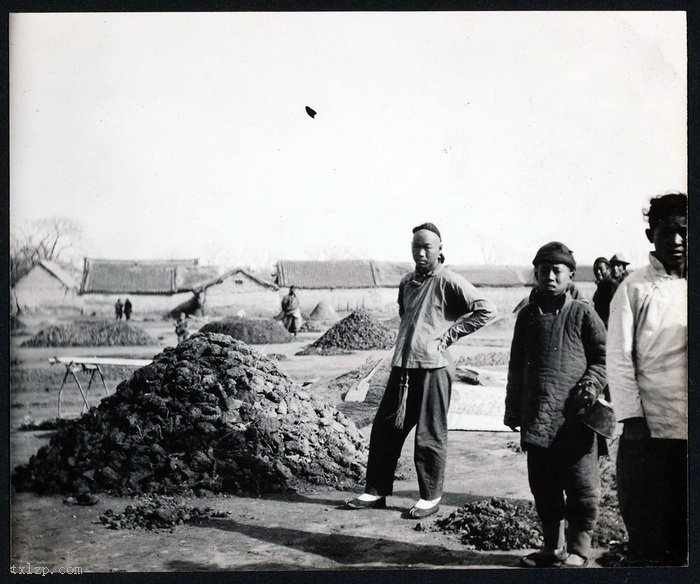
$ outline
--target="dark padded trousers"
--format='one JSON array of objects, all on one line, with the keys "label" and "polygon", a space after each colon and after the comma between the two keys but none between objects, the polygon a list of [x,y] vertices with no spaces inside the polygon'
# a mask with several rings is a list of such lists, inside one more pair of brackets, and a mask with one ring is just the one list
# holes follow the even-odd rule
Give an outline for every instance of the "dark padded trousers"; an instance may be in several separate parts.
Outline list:
[{"label": "dark padded trousers", "polygon": [[687,565],[688,534],[687,445],[687,440],[646,438],[642,440],[630,440],[623,434],[620,439],[617,462],[617,480],[620,511],[628,532],[630,559],[648,565]]},{"label": "dark padded trousers", "polygon": [[447,449],[447,414],[450,401],[452,379],[447,367],[436,369],[407,369],[409,384],[405,419],[402,428],[395,428],[396,413],[399,407],[401,368],[394,367],[391,372],[385,392],[374,420],[371,434],[365,493],[384,496],[392,494],[395,471],[405,440],[412,429],[416,426],[414,459],[418,477],[420,497],[429,500],[436,499],[442,495]]},{"label": "dark padded trousers", "polygon": [[597,520],[600,489],[597,444],[597,440],[590,440],[591,447],[589,452],[577,453],[564,449],[536,447],[532,445],[527,446],[527,460],[529,484],[534,497],[536,509],[542,523],[545,537],[545,546],[555,548],[563,546],[564,520],[568,523],[566,531],[567,550],[583,557],[589,557],[592,533]]}]

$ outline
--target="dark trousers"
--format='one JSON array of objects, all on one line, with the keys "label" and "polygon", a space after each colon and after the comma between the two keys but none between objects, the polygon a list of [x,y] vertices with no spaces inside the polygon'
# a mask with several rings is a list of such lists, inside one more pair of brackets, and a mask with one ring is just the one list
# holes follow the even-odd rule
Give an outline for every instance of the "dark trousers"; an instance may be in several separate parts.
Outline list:
[{"label": "dark trousers", "polygon": [[385,392],[374,420],[371,433],[365,492],[376,495],[392,495],[396,467],[406,438],[412,429],[416,426],[414,459],[418,477],[420,498],[431,500],[440,497],[442,493],[447,451],[447,414],[450,401],[452,380],[447,367],[436,369],[407,369],[409,381],[405,420],[401,428],[395,428],[396,413],[399,405],[402,368],[394,367],[391,372]]},{"label": "dark trousers", "polygon": [[564,448],[542,448],[531,445],[527,445],[527,460],[529,484],[534,498],[537,512],[543,525],[544,543],[548,548],[561,548],[564,543],[564,519],[567,523],[566,532],[567,551],[585,557],[589,557],[592,533],[597,520],[600,489],[597,444],[597,440],[591,438],[588,453]]},{"label": "dark trousers", "polygon": [[629,440],[624,434],[620,439],[617,462],[617,479],[619,506],[628,534],[630,559],[651,564],[676,565],[687,565],[688,533],[687,508],[687,440],[647,438],[640,440]]}]

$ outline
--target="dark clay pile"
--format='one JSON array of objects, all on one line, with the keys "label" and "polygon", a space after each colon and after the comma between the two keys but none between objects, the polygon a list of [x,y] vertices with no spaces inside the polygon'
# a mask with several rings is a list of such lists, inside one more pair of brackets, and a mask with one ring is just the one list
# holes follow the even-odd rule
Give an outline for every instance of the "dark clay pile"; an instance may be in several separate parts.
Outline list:
[{"label": "dark clay pile", "polygon": [[266,344],[289,343],[295,339],[284,327],[279,321],[268,319],[256,319],[234,316],[211,322],[204,325],[199,332],[205,332],[226,334],[237,340],[250,344]]},{"label": "dark clay pile", "polygon": [[60,425],[54,437],[13,474],[13,483],[18,490],[77,494],[101,491],[124,496],[151,493],[174,495],[203,495],[224,492],[243,496],[290,490],[303,483],[352,489],[364,478],[367,450],[366,441],[346,415],[314,399],[277,368],[276,363],[245,344],[223,334],[199,333],[155,356],[152,363],[135,371],[115,392],[79,419]]},{"label": "dark clay pile", "polygon": [[79,321],[69,324],[51,325],[43,329],[22,344],[23,347],[62,347],[85,346],[135,346],[155,344],[154,340],[141,328],[121,322],[105,321]]},{"label": "dark clay pile", "polygon": [[346,354],[354,350],[379,350],[389,349],[393,346],[396,339],[396,332],[389,329],[380,322],[363,311],[355,311],[334,325],[316,341],[301,351],[296,355],[329,355]]}]

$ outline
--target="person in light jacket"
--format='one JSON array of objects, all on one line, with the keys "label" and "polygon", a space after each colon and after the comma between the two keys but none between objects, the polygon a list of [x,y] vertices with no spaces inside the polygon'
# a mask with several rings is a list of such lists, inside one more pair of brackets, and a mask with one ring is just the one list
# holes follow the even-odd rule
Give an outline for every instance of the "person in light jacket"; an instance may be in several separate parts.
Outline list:
[{"label": "person in light jacket", "polygon": [[399,288],[398,302],[401,321],[391,364],[392,369],[372,426],[364,493],[345,502],[345,507],[352,510],[386,508],[386,497],[392,495],[395,472],[405,440],[415,426],[414,461],[418,480],[420,499],[408,510],[407,518],[422,519],[437,512],[442,497],[447,455],[448,430],[447,417],[451,396],[454,365],[448,349],[461,338],[478,330],[495,317],[495,307],[467,280],[443,266],[442,239],[440,232],[433,223],[424,223],[413,228],[411,247],[416,269],[402,278]]},{"label": "person in light jacket", "polygon": [[649,224],[646,235],[654,250],[649,255],[649,265],[630,274],[620,285],[612,301],[608,328],[607,349],[608,382],[617,418],[623,424],[617,462],[617,474],[619,506],[629,537],[628,561],[633,564],[656,565],[683,565],[687,563],[687,426],[688,404],[686,239],[687,221],[687,196],[681,192],[653,198],[646,214]]}]

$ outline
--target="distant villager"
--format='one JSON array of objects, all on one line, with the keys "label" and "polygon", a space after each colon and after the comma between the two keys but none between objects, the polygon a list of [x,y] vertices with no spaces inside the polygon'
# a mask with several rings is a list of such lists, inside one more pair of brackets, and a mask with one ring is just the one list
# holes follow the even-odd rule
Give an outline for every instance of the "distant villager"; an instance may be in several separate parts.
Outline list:
[{"label": "distant villager", "polygon": [[593,267],[597,285],[596,290],[593,296],[593,302],[594,308],[601,319],[607,327],[609,317],[610,303],[618,286],[618,282],[612,276],[610,264],[608,260],[604,257],[598,257],[595,261]]},{"label": "distant villager", "polygon": [[187,316],[184,312],[180,314],[178,319],[175,325],[175,331],[177,335],[178,344],[184,342],[189,337],[189,333]]},{"label": "distant villager", "polygon": [[295,336],[297,333],[302,323],[302,319],[298,297],[296,295],[294,286],[292,285],[289,289],[289,293],[282,299],[281,306],[283,313],[283,323],[286,329]]},{"label": "distant villager", "polygon": [[123,311],[126,320],[129,321],[131,317],[132,311],[132,304],[128,297],[124,303]]},{"label": "distant villager", "polygon": [[114,305],[115,311],[115,317],[117,321],[121,321],[122,320],[123,310],[123,303],[122,303],[120,298],[118,298]]},{"label": "distant villager", "polygon": [[618,284],[622,282],[629,274],[627,268],[630,263],[623,254],[618,252],[611,257],[609,261],[611,267],[612,273],[612,278],[618,282]]}]

